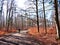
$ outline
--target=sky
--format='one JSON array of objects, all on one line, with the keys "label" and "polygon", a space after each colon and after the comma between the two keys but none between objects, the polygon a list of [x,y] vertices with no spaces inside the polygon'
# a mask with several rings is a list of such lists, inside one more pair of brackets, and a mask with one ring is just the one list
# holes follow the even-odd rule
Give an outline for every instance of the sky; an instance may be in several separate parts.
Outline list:
[{"label": "sky", "polygon": [[[17,4],[18,8],[23,8],[23,9],[26,9],[26,7],[27,5],[25,4],[25,1],[27,1],[27,0],[16,0],[16,4]],[[48,15],[48,18],[50,17],[52,11],[46,12],[49,13]],[[53,8],[51,6],[45,9],[50,9],[50,8]],[[47,3],[45,4],[45,6],[50,5]],[[6,7],[4,6],[4,8]],[[50,13],[49,12],[50,12]]]},{"label": "sky", "polygon": [[[16,0],[17,6],[20,8],[26,9],[25,1],[28,1],[26,0]],[[49,19],[50,16],[52,11],[51,10],[48,16]],[[45,6],[49,5],[50,4],[46,3]],[[45,9],[50,9],[52,7],[49,7]]]},{"label": "sky", "polygon": [[24,3],[26,3],[24,2],[28,0],[16,0],[17,6],[20,8],[24,8],[25,10],[26,6]]},{"label": "sky", "polygon": [[[25,1],[28,1],[26,0],[15,0],[18,7],[18,8],[22,8],[25,9],[25,3],[24,5]],[[5,16],[6,18],[6,1],[4,1],[4,7],[3,8]]]}]

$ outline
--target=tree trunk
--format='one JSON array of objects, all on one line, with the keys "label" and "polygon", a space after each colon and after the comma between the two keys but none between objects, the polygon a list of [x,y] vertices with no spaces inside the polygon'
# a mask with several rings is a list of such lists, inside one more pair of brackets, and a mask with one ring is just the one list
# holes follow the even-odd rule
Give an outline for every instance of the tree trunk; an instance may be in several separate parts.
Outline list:
[{"label": "tree trunk", "polygon": [[47,34],[46,22],[45,10],[44,1],[44,0],[43,1],[43,10],[44,18],[44,22],[45,34]]},{"label": "tree trunk", "polygon": [[21,15],[22,27],[22,31],[24,27],[23,26],[23,22],[24,24],[23,20],[23,16]]},{"label": "tree trunk", "polygon": [[39,21],[38,10],[38,0],[36,0],[36,9],[37,21],[37,27],[39,33]]},{"label": "tree trunk", "polygon": [[58,4],[57,0],[54,0],[55,8],[55,12],[56,20],[55,18],[57,26],[58,30],[57,29],[58,33],[57,32],[58,36],[59,40],[60,38],[60,28],[59,23],[58,12]]},{"label": "tree trunk", "polygon": [[2,0],[2,4],[1,8],[2,12],[2,29],[4,26],[4,14],[3,10],[4,0]]},{"label": "tree trunk", "polygon": [[6,17],[6,28],[8,32],[8,0],[7,2],[7,6]]},{"label": "tree trunk", "polygon": [[11,20],[11,16],[10,18],[12,9],[13,1],[15,0],[11,0],[10,8],[8,12],[9,12],[8,17],[7,29],[7,32],[10,28]]}]

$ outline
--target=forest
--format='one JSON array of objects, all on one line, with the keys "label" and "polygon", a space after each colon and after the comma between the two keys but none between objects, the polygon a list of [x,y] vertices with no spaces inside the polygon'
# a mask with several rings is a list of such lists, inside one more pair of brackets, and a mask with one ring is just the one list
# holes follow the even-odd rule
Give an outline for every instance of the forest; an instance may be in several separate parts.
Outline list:
[{"label": "forest", "polygon": [[[60,0],[0,0],[0,45],[60,45]],[[25,4],[22,4],[23,3]]]}]

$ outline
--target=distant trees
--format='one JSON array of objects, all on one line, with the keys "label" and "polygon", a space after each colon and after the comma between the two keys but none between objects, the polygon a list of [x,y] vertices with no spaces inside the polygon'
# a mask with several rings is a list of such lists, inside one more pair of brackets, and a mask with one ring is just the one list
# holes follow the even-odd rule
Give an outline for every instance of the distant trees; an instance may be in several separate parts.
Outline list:
[{"label": "distant trees", "polygon": [[[53,0],[29,0],[27,2],[29,2],[29,3],[26,3],[26,5],[28,5],[26,9],[21,9],[20,8],[18,9],[19,11],[17,11],[16,7],[19,8],[16,6],[16,4],[15,4],[15,0],[2,0],[0,1],[1,4],[0,4],[1,6],[0,6],[0,24],[1,26],[0,27],[3,27],[4,26],[4,21],[5,19],[4,16],[5,16],[5,14],[4,14],[3,5],[4,5],[4,1],[7,1],[6,7],[7,9],[6,9],[6,27],[7,27],[7,31],[12,29],[13,26],[13,24],[16,28],[21,26],[22,30],[24,27],[29,27],[29,26],[37,26],[38,29],[38,32],[39,32],[39,26],[41,26],[42,25],[45,28],[45,31],[47,33],[47,25],[49,24],[49,25],[52,25],[51,23],[54,23],[53,25],[55,24],[55,20],[56,20],[56,23],[58,28],[58,30],[59,31],[58,33],[60,37],[60,31],[59,30],[60,30],[59,19],[58,18],[59,18],[58,15],[59,12],[58,12],[58,5],[57,5],[57,0],[54,0],[54,1]],[[54,20],[54,8],[55,8],[55,18],[57,18]],[[48,18],[50,16],[50,18]],[[53,3],[54,2],[54,4]],[[56,5],[54,6],[54,5]],[[53,10],[51,11],[51,10]],[[18,13],[16,14],[16,13]],[[50,15],[48,16],[48,15]],[[50,18],[52,18],[50,19]],[[17,11],[17,12],[16,12]],[[50,12],[51,12],[51,13]],[[52,13],[53,13],[53,14]],[[53,20],[52,19],[53,19]],[[24,23],[25,22],[25,23]]]},{"label": "distant trees", "polygon": [[2,8],[1,4],[1,0],[0,1],[0,29],[2,25],[1,26],[2,22],[2,11],[1,6]]},{"label": "distant trees", "polygon": [[13,25],[13,20],[14,8],[14,3],[15,5],[14,0],[7,0],[7,10],[6,15],[6,19],[7,31],[10,29],[12,29]]},{"label": "distant trees", "polygon": [[[28,1],[29,2],[28,5],[30,6],[28,7],[29,9],[32,8],[33,10],[30,10],[31,13],[31,15],[32,13],[35,13],[36,16],[35,17],[36,17],[35,19],[37,19],[36,22],[38,29],[39,30],[39,26],[41,26],[41,23],[44,23],[44,26],[43,27],[45,27],[45,31],[48,32],[46,31],[48,29],[46,28],[46,20],[48,20],[48,19],[46,19],[47,16],[46,15],[48,15],[48,14],[46,14],[49,10],[52,10],[52,9],[48,8],[48,6],[51,6],[51,5],[48,5],[46,6],[46,3],[49,4],[49,3],[52,3],[51,0],[50,1],[47,1],[47,0],[39,0],[37,1],[37,0],[30,0],[30,1],[29,0]],[[41,22],[42,21],[41,19],[44,19],[43,22]],[[45,9],[45,8],[48,8],[48,9]],[[34,11],[34,12],[33,11]],[[34,14],[33,15],[34,15]],[[34,16],[33,16],[34,17]],[[34,19],[34,18],[33,18]],[[33,22],[34,23],[34,22]],[[38,32],[39,32],[39,31]]]},{"label": "distant trees", "polygon": [[0,0],[0,26],[1,28],[4,27],[4,9],[3,11],[4,0]]},{"label": "distant trees", "polygon": [[[28,0],[29,3],[28,4],[29,6],[27,10],[29,11],[29,12],[31,16],[30,15],[30,19],[32,15],[33,16],[32,18],[33,20],[32,21],[33,25],[34,23],[37,24],[37,28],[39,33],[39,20],[38,9],[38,0]],[[35,20],[34,18],[35,16]],[[28,10],[28,9],[29,9],[30,10]],[[36,21],[33,21],[34,20]]]}]

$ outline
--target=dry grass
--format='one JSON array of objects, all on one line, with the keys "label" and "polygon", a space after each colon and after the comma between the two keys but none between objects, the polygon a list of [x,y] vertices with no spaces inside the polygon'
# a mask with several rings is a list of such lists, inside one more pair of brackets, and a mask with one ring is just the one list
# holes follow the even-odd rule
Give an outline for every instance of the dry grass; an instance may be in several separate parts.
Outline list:
[{"label": "dry grass", "polygon": [[39,40],[45,43],[45,45],[58,45],[58,43],[56,39],[57,38],[56,33],[56,28],[55,27],[51,27],[47,28],[47,34],[45,36],[45,31],[43,27],[38,28],[40,29],[38,33],[37,27],[31,27],[30,29],[29,27],[29,32],[28,33],[32,35],[30,36],[32,36],[38,40]]},{"label": "dry grass", "polygon": [[[37,27],[32,27],[28,29],[30,31],[27,33],[34,35],[39,33],[40,34],[45,34],[45,31],[43,27],[41,27],[40,26],[39,31],[38,33]],[[54,27],[51,27],[47,28],[47,34],[56,34],[56,28]]]},{"label": "dry grass", "polygon": [[16,32],[16,29],[12,28],[12,30],[10,30],[7,32],[6,28],[2,28],[1,30],[0,28],[0,36],[2,36],[9,33],[13,33]]}]

